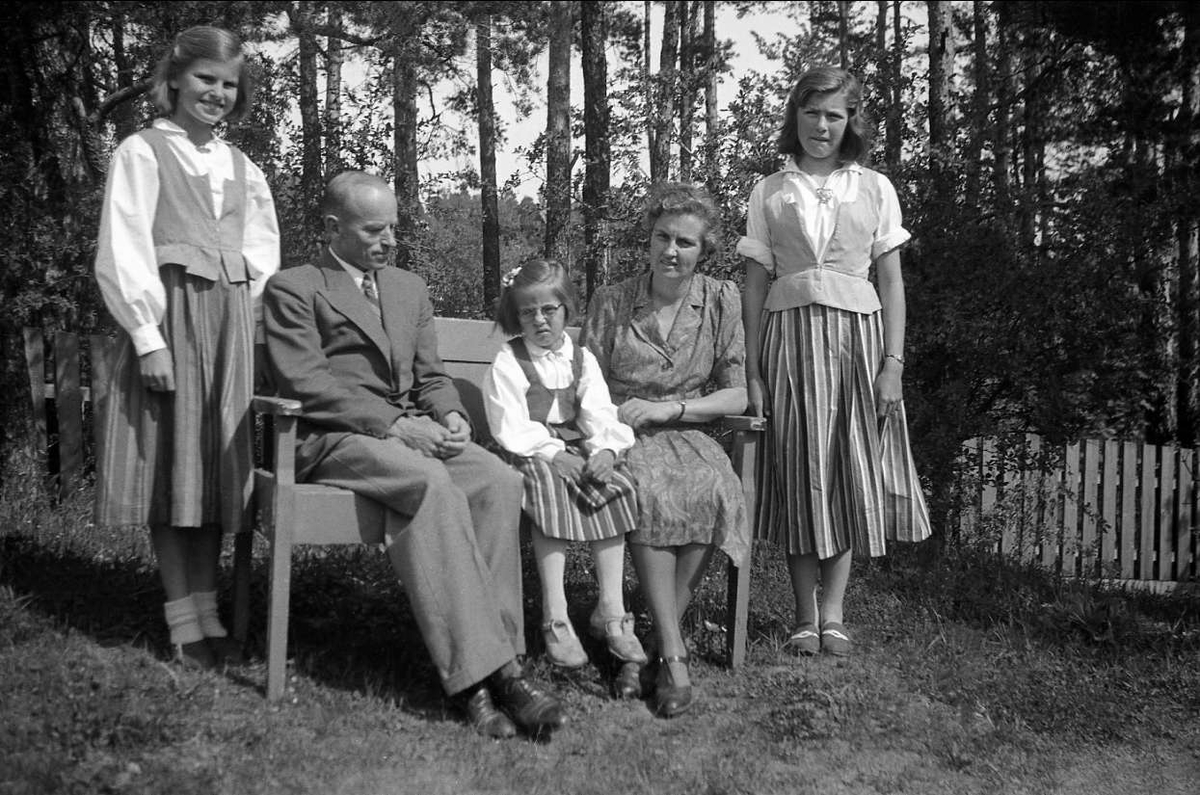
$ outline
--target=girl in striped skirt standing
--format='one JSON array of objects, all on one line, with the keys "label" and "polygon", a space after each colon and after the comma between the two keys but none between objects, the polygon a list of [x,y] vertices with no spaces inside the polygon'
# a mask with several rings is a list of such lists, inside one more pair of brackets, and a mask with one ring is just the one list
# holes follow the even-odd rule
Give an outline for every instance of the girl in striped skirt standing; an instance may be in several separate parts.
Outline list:
[{"label": "girl in striped skirt standing", "polygon": [[148,525],[166,598],[164,613],[178,660],[207,669],[238,652],[217,615],[216,592],[222,529],[237,531],[245,523],[251,488],[253,434],[250,413],[254,374],[254,345],[259,299],[267,278],[279,268],[279,235],[272,197],[261,170],[213,132],[217,124],[243,116],[249,109],[253,92],[238,38],[224,29],[202,26],[180,32],[154,74],[152,96],[163,117],[120,143],[109,168],[98,243],[96,275],[106,305],[124,331],[115,350],[98,463],[96,521],[108,525]]},{"label": "girl in striped skirt standing", "polygon": [[[786,548],[797,619],[787,646],[796,653],[848,655],[853,645],[843,623],[843,602],[853,554],[884,555],[886,540],[920,541],[930,535],[928,512],[910,451],[901,387],[904,358],[905,300],[898,247],[908,240],[895,190],[884,176],[861,165],[870,147],[858,80],[843,69],[819,67],[802,74],[788,99],[777,148],[790,158],[782,170],[759,181],[750,195],[746,234],[737,245],[748,269],[742,307],[746,334],[748,398],[752,410],[769,418],[770,428],[762,452],[757,535]],[[867,277],[874,264],[879,292]]]},{"label": "girl in striped skirt standing", "polygon": [[504,276],[496,323],[510,338],[485,376],[483,388],[486,412],[491,432],[525,480],[524,510],[530,522],[533,548],[542,586],[543,619],[542,634],[550,662],[567,669],[584,665],[588,659],[568,617],[564,583],[566,549],[569,542],[586,542],[591,546],[599,587],[599,600],[588,624],[592,634],[606,640],[609,651],[620,661],[644,663],[647,658],[634,632],[634,617],[624,608],[623,583],[625,535],[635,526],[637,506],[634,483],[616,459],[635,442],[632,429],[620,421],[593,353],[575,344],[565,332],[566,321],[576,313],[575,291],[565,268],[551,260],[533,260]]}]

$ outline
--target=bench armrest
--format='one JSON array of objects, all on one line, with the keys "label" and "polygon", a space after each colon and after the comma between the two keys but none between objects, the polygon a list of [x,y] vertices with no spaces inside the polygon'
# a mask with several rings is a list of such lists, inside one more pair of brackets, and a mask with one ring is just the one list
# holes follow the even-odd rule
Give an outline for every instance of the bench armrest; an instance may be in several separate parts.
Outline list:
[{"label": "bench armrest", "polygon": [[252,407],[254,411],[260,414],[276,416],[300,416],[302,412],[302,404],[298,400],[268,396],[255,395],[252,401]]},{"label": "bench armrest", "polygon": [[728,415],[721,418],[722,426],[729,430],[737,431],[762,432],[766,430],[767,423],[766,418],[757,416],[733,415]]}]

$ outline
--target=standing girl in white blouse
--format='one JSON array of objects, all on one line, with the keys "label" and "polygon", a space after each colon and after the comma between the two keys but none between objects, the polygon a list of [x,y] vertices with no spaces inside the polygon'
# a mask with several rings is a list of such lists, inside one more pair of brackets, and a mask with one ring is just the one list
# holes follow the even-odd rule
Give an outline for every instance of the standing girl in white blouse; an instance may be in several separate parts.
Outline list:
[{"label": "standing girl in white blouse", "polygon": [[[576,311],[574,289],[566,269],[552,260],[532,260],[504,277],[496,322],[510,338],[485,376],[483,388],[486,413],[492,434],[525,479],[524,511],[530,522],[533,548],[542,586],[543,636],[549,661],[562,667],[581,667],[588,659],[569,620],[564,585],[566,545],[578,540],[589,544],[596,567],[600,598],[588,624],[591,634],[605,639],[609,650],[619,661],[645,663],[647,658],[634,632],[634,617],[624,608],[623,583],[625,535],[634,527],[637,508],[634,484],[618,463],[618,457],[635,443],[632,429],[620,421],[593,353],[574,343],[564,328]],[[619,697],[638,697],[636,687],[617,684]]]},{"label": "standing girl in white blouse", "polygon": [[[861,165],[870,148],[858,80],[843,69],[820,66],[802,75],[789,95],[777,148],[790,158],[784,169],[759,181],[750,195],[746,235],[737,246],[747,269],[743,308],[746,337],[748,397],[751,410],[769,418],[770,428],[762,455],[757,535],[785,547],[795,599],[795,625],[787,646],[798,654],[849,654],[853,645],[843,623],[843,602],[853,554],[884,555],[886,538],[919,542],[930,534],[928,513],[910,450],[901,387],[904,358],[905,300],[898,247],[908,240],[894,188],[884,176]],[[878,293],[867,277],[874,264]]]},{"label": "standing girl in white blouse", "polygon": [[111,525],[149,525],[166,599],[164,612],[178,660],[207,669],[238,652],[217,615],[216,590],[222,530],[238,531],[247,519],[251,482],[253,438],[250,411],[254,374],[255,327],[261,316],[259,301],[266,279],[279,268],[279,235],[272,197],[261,170],[213,132],[217,125],[246,115],[253,96],[238,37],[227,31],[204,25],[181,32],[156,68],[151,95],[163,118],[119,144],[109,168],[99,236],[95,275],[107,307],[123,330],[114,358],[98,468],[96,522]]}]

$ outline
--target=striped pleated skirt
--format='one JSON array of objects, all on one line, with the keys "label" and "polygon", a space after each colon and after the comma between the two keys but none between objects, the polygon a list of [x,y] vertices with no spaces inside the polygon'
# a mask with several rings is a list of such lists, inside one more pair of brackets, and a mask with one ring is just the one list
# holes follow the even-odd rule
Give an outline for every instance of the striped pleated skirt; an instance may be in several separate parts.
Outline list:
[{"label": "striped pleated skirt", "polygon": [[770,415],[769,429],[759,457],[760,495],[756,535],[786,548],[789,554],[817,554],[822,560],[847,550],[871,556],[884,555],[886,540],[921,541],[930,535],[929,515],[911,452],[903,404],[886,420],[876,418],[873,384],[884,357],[881,313],[863,314],[816,304],[764,314],[761,363]]},{"label": "striped pleated skirt", "polygon": [[111,385],[103,412],[103,430],[97,464],[96,522],[105,525],[154,525],[189,527],[218,524],[231,533],[245,526],[252,487],[253,428],[251,415],[254,327],[249,282],[232,284],[222,275],[216,283],[187,274],[182,266],[166,265],[159,269],[166,292],[166,309],[161,329],[174,361],[175,393],[151,392],[142,387],[138,357],[128,336],[124,336],[113,352]]},{"label": "striped pleated skirt", "polygon": [[635,527],[637,507],[636,489],[633,481],[620,465],[615,467],[611,481],[602,486],[587,482],[580,484],[569,482],[556,473],[550,463],[536,457],[509,456],[509,461],[524,477],[523,511],[533,526],[549,538],[587,542],[623,536]]}]

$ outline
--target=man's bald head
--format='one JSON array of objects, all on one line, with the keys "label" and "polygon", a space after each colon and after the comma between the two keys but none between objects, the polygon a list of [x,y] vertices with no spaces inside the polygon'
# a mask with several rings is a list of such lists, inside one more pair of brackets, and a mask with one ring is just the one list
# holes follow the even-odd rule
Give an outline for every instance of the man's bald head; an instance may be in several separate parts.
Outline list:
[{"label": "man's bald head", "polygon": [[361,198],[381,192],[393,195],[390,185],[378,176],[362,171],[351,171],[340,172],[328,182],[325,188],[321,204],[321,215],[340,215],[349,209],[352,213]]},{"label": "man's bald head", "polygon": [[324,227],[329,237],[330,249],[344,261],[362,270],[374,270],[385,266],[389,263],[395,244],[397,217],[397,202],[390,186],[377,176],[359,171],[347,171],[336,176],[327,184],[322,201],[322,212]]}]

